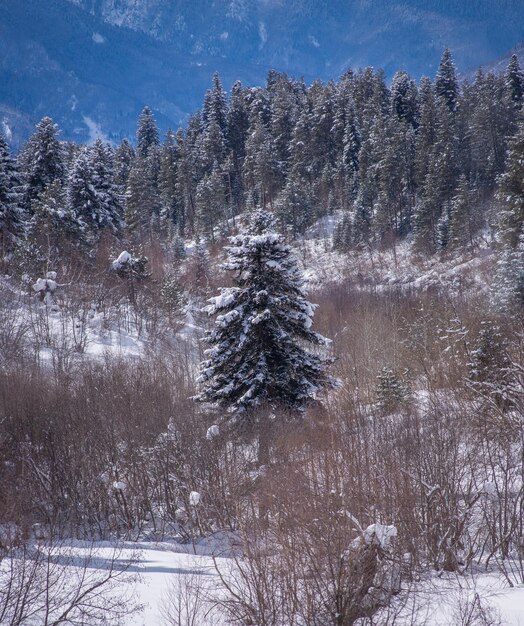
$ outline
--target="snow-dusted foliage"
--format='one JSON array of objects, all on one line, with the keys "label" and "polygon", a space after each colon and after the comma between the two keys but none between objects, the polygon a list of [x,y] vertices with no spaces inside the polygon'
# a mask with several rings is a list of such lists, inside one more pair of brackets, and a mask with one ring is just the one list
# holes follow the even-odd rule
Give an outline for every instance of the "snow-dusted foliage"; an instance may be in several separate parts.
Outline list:
[{"label": "snow-dusted foliage", "polygon": [[24,176],[24,183],[22,201],[25,208],[30,208],[31,204],[47,186],[56,180],[63,181],[66,174],[66,170],[64,162],[64,149],[58,138],[59,131],[57,126],[50,117],[44,117],[38,124],[34,133],[20,154],[18,161]]},{"label": "snow-dusted foliage", "polygon": [[19,187],[20,183],[16,168],[15,163],[11,156],[7,142],[0,131],[0,232],[2,236],[15,235],[23,229],[23,215],[19,205]]},{"label": "snow-dusted foliage", "polygon": [[115,185],[113,181],[113,156],[111,148],[99,140],[92,146],[81,150],[74,162],[70,175],[68,185],[68,203],[70,211],[74,213],[95,233],[99,230],[108,227],[117,232],[121,224],[121,209]]},{"label": "snow-dusted foliage", "polygon": [[134,256],[124,249],[119,255],[111,264],[111,270],[117,273],[123,278],[130,276],[133,276],[139,278],[143,278],[147,277],[146,266],[149,260],[144,256]]},{"label": "snow-dusted foliage", "polygon": [[211,299],[206,313],[216,316],[215,326],[205,339],[212,346],[206,350],[206,360],[201,364],[199,400],[219,403],[226,406],[232,411],[243,411],[267,403],[301,410],[323,387],[335,385],[335,381],[325,372],[330,359],[305,350],[303,342],[321,346],[327,345],[329,341],[311,329],[315,306],[306,300],[302,276],[296,262],[282,236],[273,231],[274,219],[268,212],[258,211],[253,216],[246,233],[231,238],[227,248],[228,259],[223,268],[235,273],[235,287],[222,289],[220,295]]}]

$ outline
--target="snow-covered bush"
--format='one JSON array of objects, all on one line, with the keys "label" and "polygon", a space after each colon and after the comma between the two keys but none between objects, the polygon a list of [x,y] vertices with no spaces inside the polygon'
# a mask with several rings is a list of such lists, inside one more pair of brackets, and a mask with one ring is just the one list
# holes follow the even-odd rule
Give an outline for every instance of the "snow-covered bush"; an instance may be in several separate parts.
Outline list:
[{"label": "snow-covered bush", "polygon": [[32,286],[32,288],[36,293],[40,301],[44,303],[48,306],[53,306],[55,303],[54,298],[54,294],[58,286],[56,281],[57,273],[53,271],[48,271],[45,278],[39,278]]},{"label": "snow-covered bush", "polygon": [[127,278],[131,277],[140,279],[149,277],[151,275],[146,271],[146,267],[149,261],[147,257],[143,256],[133,256],[127,251],[122,251],[119,255],[111,264],[111,270],[117,273],[122,278]]}]

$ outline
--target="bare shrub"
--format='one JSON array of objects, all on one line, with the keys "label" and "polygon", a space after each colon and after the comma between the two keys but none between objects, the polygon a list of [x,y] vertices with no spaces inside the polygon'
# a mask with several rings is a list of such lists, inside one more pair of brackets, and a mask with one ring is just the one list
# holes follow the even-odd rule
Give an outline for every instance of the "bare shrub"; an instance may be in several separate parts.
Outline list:
[{"label": "bare shrub", "polygon": [[122,559],[122,550],[118,547],[112,549],[107,557],[91,544],[83,548],[52,539],[33,543],[29,541],[9,546],[4,552],[0,561],[0,622],[6,626],[29,626],[36,623],[57,626],[61,624],[74,624],[80,626],[98,626],[122,623],[122,619],[141,608],[132,599],[130,586],[136,577],[130,572],[136,557]]},{"label": "bare shrub", "polygon": [[161,609],[164,626],[217,626],[220,622],[216,612],[215,602],[212,598],[212,590],[206,582],[206,571],[189,574],[176,574],[163,600]]}]

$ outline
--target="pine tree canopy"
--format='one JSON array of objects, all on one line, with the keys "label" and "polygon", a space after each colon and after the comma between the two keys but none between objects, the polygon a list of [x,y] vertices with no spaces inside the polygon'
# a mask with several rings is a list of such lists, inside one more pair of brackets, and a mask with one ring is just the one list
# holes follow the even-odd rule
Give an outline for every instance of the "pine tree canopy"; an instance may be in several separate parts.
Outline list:
[{"label": "pine tree canopy", "polygon": [[266,404],[294,410],[302,410],[323,387],[335,387],[336,381],[325,372],[330,359],[307,351],[303,344],[326,346],[330,341],[310,329],[315,307],[306,300],[303,279],[296,262],[282,236],[274,232],[274,219],[270,213],[258,210],[253,215],[246,233],[230,238],[230,244],[226,249],[229,257],[223,268],[235,274],[235,287],[222,289],[220,295],[211,299],[206,313],[216,316],[214,329],[204,339],[211,347],[206,350],[199,378],[201,390],[197,400],[217,403],[233,412],[242,412]]}]

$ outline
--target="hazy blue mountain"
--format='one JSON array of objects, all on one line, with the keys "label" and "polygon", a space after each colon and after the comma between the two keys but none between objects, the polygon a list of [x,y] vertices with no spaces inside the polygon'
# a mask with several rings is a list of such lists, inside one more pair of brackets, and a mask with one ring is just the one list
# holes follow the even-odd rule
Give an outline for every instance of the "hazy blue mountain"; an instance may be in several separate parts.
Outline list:
[{"label": "hazy blue mountain", "polygon": [[397,69],[406,69],[415,76],[434,73],[444,46],[450,46],[461,71],[488,63],[524,39],[524,2],[518,0],[346,0],[99,0],[3,0],[0,18],[0,122],[3,118],[17,141],[27,135],[33,125],[43,114],[51,114],[64,130],[63,136],[87,141],[98,129],[113,140],[132,135],[139,110],[147,102],[152,106],[162,129],[177,125],[199,105],[214,70],[219,70],[227,89],[237,77],[247,84],[262,84],[270,67],[309,79],[338,77],[345,68],[372,65],[384,68],[389,76]]},{"label": "hazy blue mountain", "polygon": [[[508,52],[495,60],[482,66],[483,71],[492,71],[498,74],[503,73],[507,67],[513,54],[517,54],[521,68],[524,68],[524,42],[522,42]],[[475,75],[475,70],[473,70],[467,74],[467,79],[474,79]]]}]

